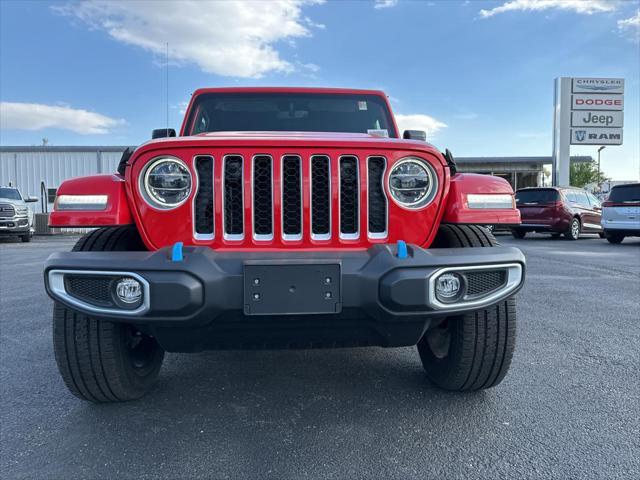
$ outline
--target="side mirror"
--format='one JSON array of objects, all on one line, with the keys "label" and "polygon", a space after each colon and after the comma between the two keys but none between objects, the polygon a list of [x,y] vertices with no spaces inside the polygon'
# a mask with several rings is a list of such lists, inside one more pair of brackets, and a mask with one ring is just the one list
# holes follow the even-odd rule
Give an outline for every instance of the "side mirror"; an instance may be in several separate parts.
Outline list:
[{"label": "side mirror", "polygon": [[40,200],[36,197],[32,196],[29,196],[24,199],[25,203],[34,203],[39,201]]},{"label": "side mirror", "polygon": [[164,128],[160,129],[156,129],[152,130],[152,139],[164,138],[171,137],[176,137],[176,133],[175,129],[169,128]]},{"label": "side mirror", "polygon": [[406,139],[416,140],[421,141],[425,141],[426,143],[426,133],[425,131],[415,130],[405,130],[403,134],[403,138]]}]

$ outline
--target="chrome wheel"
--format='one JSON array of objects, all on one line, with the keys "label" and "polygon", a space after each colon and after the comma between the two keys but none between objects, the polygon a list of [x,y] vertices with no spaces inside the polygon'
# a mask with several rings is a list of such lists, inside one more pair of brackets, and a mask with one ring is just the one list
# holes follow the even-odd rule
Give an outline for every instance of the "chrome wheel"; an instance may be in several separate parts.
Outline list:
[{"label": "chrome wheel", "polygon": [[579,220],[575,219],[572,221],[571,228],[571,236],[572,238],[577,240],[579,237],[580,229],[580,225]]}]

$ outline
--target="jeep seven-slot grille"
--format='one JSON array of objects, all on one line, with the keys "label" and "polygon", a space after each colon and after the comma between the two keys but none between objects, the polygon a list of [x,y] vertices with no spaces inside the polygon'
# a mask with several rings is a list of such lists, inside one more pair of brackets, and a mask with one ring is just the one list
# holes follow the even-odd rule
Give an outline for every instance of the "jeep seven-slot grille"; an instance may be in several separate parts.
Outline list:
[{"label": "jeep seven-slot grille", "polygon": [[330,159],[328,156],[321,155],[311,157],[311,222],[312,236],[317,239],[325,239],[330,238],[331,198],[330,177]]},{"label": "jeep seven-slot grille", "polygon": [[199,156],[194,159],[198,182],[198,191],[195,197],[194,212],[194,225],[196,237],[201,239],[208,238],[212,238],[214,231],[214,209],[213,168],[214,159],[210,156]]},{"label": "jeep seven-slot grille", "polygon": [[244,212],[243,193],[243,157],[236,155],[229,155],[224,158],[224,223],[225,235],[231,239],[241,239],[244,234],[244,223],[243,216]]},{"label": "jeep seven-slot grille", "polygon": [[[301,155],[294,153],[277,156],[258,152],[250,157],[237,154],[221,155],[222,160],[204,154],[195,157],[194,166],[198,179],[198,188],[193,201],[194,234],[197,239],[214,238],[214,211],[221,211],[223,217],[221,222],[224,240],[245,241],[245,229],[249,227],[250,241],[294,241],[303,239],[305,235],[317,241],[372,239],[386,239],[388,234],[388,203],[384,186],[386,159],[380,155],[361,158],[351,153],[333,156],[322,154]],[[213,175],[218,168],[222,171],[221,192],[216,194],[222,201],[222,207],[215,207]],[[366,189],[367,197],[361,202],[361,187]],[[251,206],[249,217],[245,211],[245,200]],[[366,219],[364,225],[367,232],[361,232],[361,219]]]},{"label": "jeep seven-slot grille", "polygon": [[253,160],[253,219],[254,235],[256,239],[263,240],[270,240],[273,235],[273,196],[272,191],[273,185],[272,173],[273,169],[272,164],[272,158],[267,155],[256,155]]},{"label": "jeep seven-slot grille", "polygon": [[283,157],[282,162],[282,224],[283,234],[285,239],[297,239],[301,238],[302,232],[302,197],[301,158],[293,155],[288,155]]},{"label": "jeep seven-slot grille", "polygon": [[339,161],[340,171],[340,235],[345,238],[357,238],[359,230],[358,228],[359,220],[359,180],[358,161],[355,156],[342,156]]},{"label": "jeep seven-slot grille", "polygon": [[384,192],[383,183],[383,179],[385,168],[385,161],[384,157],[369,157],[368,162],[368,229],[371,236],[376,237],[385,236],[387,228],[387,200]]}]

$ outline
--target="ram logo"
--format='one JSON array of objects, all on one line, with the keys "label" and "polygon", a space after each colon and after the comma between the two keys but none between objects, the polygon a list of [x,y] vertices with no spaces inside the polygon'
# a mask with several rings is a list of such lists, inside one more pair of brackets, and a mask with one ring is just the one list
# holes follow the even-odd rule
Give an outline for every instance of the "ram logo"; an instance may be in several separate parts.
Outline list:
[{"label": "ram logo", "polygon": [[575,132],[576,138],[576,140],[582,142],[580,141],[584,141],[586,136],[586,131],[584,130],[578,130]]}]

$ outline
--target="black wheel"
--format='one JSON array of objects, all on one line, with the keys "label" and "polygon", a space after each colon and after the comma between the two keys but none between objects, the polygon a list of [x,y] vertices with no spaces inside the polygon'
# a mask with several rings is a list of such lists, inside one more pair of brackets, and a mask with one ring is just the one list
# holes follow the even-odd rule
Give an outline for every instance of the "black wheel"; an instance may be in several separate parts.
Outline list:
[{"label": "black wheel", "polygon": [[31,234],[29,233],[21,236],[21,240],[23,243],[27,243],[31,241]]},{"label": "black wheel", "polygon": [[[427,376],[434,384],[446,390],[471,391],[493,387],[502,381],[509,369],[515,345],[516,329],[516,300],[512,297],[488,308],[446,318],[441,322],[430,327],[418,344],[418,351]],[[475,226],[442,225],[433,245],[442,248],[492,247],[498,244],[492,234],[479,227]]]},{"label": "black wheel", "polygon": [[[56,302],[53,313],[53,335],[54,351],[57,365],[65,384],[72,393],[81,399],[93,402],[113,402],[131,400],[142,397],[152,386],[159,373],[164,356],[164,352],[155,339],[129,324],[97,320],[77,313]],[[135,228],[129,227],[110,227],[95,230],[81,238],[74,247],[72,251],[129,251],[144,250],[144,246]]]},{"label": "black wheel", "polygon": [[613,244],[618,244],[622,242],[624,240],[625,236],[621,234],[605,232],[605,236],[608,242],[612,243]]},{"label": "black wheel", "polygon": [[577,218],[573,218],[567,230],[564,234],[564,238],[568,240],[578,240],[579,238],[581,227],[580,220]]},{"label": "black wheel", "polygon": [[552,233],[551,236],[552,238],[556,239],[560,238],[561,234],[559,233]]},{"label": "black wheel", "polygon": [[511,232],[514,238],[521,239],[522,239],[525,237],[527,232],[519,229],[512,229]]}]

